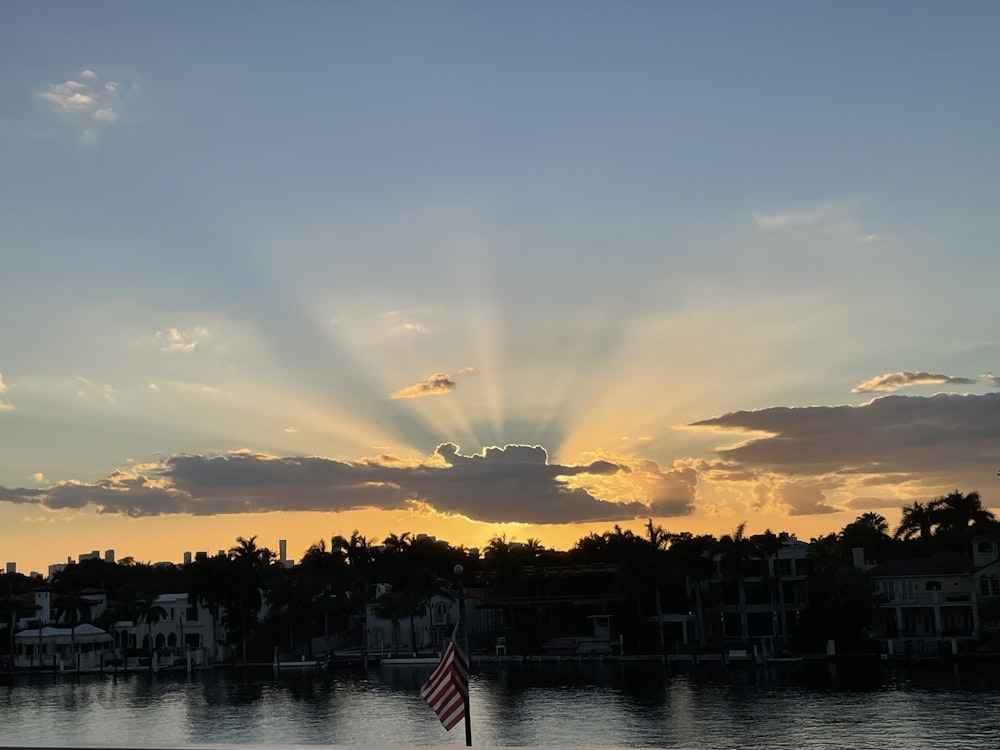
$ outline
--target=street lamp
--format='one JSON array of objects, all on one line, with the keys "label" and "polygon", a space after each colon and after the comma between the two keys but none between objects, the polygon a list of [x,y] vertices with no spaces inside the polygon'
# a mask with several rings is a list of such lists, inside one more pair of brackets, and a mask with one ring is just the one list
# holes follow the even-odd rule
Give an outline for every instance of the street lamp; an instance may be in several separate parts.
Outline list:
[{"label": "street lamp", "polygon": [[[461,632],[461,647],[465,655],[465,659],[469,661],[468,636],[468,625],[465,615],[464,585],[462,577],[464,570],[462,564],[455,564],[453,571],[457,578],[459,601],[459,617],[457,630]],[[464,696],[464,711],[465,743],[467,747],[472,745],[471,736],[470,703],[467,684]]]},{"label": "street lamp", "polygon": [[468,624],[466,620],[464,589],[464,584],[462,576],[464,572],[464,567],[460,564],[455,564],[453,571],[457,578],[457,582],[459,603],[459,614],[458,627],[462,640],[461,645],[464,651],[468,656]]}]

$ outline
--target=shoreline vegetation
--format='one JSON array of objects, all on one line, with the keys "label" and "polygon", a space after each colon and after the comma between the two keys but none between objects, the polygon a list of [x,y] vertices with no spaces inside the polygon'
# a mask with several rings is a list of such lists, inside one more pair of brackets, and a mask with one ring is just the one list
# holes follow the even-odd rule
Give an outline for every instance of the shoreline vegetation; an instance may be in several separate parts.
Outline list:
[{"label": "shoreline vegetation", "polygon": [[[995,658],[1000,644],[1000,524],[975,493],[956,493],[904,507],[901,524],[893,531],[878,513],[865,513],[839,531],[805,543],[784,532],[747,535],[745,523],[722,537],[668,531],[650,519],[642,534],[615,528],[583,537],[568,551],[546,549],[538,539],[519,541],[496,535],[481,552],[419,534],[391,534],[378,543],[358,533],[318,540],[298,562],[282,561],[253,537],[238,537],[228,552],[178,565],[91,559],[67,566],[47,580],[10,573],[0,575],[0,656],[7,672],[19,671],[31,653],[30,669],[65,671],[65,653],[71,653],[70,669],[80,669],[80,625],[114,636],[99,669],[124,665],[190,669],[205,666],[332,664],[339,654],[363,653],[365,660],[433,654],[457,619],[456,591],[460,575],[470,603],[470,650],[474,661],[588,659],[659,660],[666,664],[772,664],[801,659],[875,659],[892,662],[942,658]],[[49,654],[41,645],[48,636],[70,640]]]}]

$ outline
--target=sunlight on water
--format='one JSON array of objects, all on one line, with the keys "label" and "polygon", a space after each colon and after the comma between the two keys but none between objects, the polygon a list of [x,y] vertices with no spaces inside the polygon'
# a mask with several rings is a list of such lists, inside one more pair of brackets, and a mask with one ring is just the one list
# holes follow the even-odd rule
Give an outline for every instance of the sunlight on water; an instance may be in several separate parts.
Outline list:
[{"label": "sunlight on water", "polygon": [[[483,669],[472,678],[473,735],[476,745],[649,746],[680,748],[843,748],[932,747],[936,750],[1000,747],[1000,677],[991,663],[961,668],[945,666],[916,670],[842,669],[822,664],[785,670],[669,671],[660,666],[589,663],[563,663]],[[71,678],[38,675],[1,686],[2,745],[171,746],[189,744],[286,744],[431,745],[463,743],[461,728],[447,734],[417,694],[430,668],[372,670],[366,679],[362,673],[275,675],[263,672],[247,676],[218,672],[187,677],[138,675]]]}]

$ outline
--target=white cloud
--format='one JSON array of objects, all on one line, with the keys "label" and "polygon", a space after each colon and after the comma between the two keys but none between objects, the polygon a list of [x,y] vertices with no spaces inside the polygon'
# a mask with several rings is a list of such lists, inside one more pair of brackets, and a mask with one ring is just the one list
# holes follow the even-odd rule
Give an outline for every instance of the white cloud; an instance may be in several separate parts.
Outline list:
[{"label": "white cloud", "polygon": [[[13,409],[13,406],[2,398],[0,398],[0,411]],[[0,397],[7,390],[7,386],[3,380],[2,373],[0,373]]]},{"label": "white cloud", "polygon": [[61,83],[48,84],[43,90],[37,93],[37,97],[49,104],[53,112],[79,129],[81,140],[88,142],[96,140],[100,128],[114,123],[121,119],[124,109],[124,104],[121,85],[116,81],[106,81],[102,87],[98,81],[98,75],[92,70],[88,69],[81,72],[79,80],[68,80]]},{"label": "white cloud", "polygon": [[926,384],[951,384],[970,385],[976,383],[975,379],[924,372],[903,371],[892,373],[887,373],[873,378],[860,384],[852,389],[852,393],[893,392],[904,387]]},{"label": "white cloud", "polygon": [[828,218],[828,214],[821,210],[767,214],[763,213],[754,213],[754,221],[760,229],[777,229],[816,224]]},{"label": "white cloud", "polygon": [[45,479],[43,472],[36,472],[33,474],[33,478],[36,483],[44,483]]},{"label": "white cloud", "polygon": [[66,383],[71,388],[75,388],[76,395],[79,399],[92,402],[96,400],[111,403],[116,403],[116,396],[114,388],[109,384],[101,384],[79,375]]},{"label": "white cloud", "polygon": [[780,232],[800,234],[806,232],[812,234],[831,235],[851,240],[856,243],[865,244],[877,242],[881,239],[879,235],[862,230],[854,211],[858,200],[846,200],[829,202],[814,205],[771,212],[757,212],[753,214],[753,220],[759,230],[772,233]]},{"label": "white cloud", "polygon": [[162,352],[175,352],[190,351],[196,348],[201,340],[207,337],[209,333],[205,327],[198,326],[191,329],[182,330],[177,328],[171,328],[164,331],[157,331],[156,338],[163,343],[160,348]]}]

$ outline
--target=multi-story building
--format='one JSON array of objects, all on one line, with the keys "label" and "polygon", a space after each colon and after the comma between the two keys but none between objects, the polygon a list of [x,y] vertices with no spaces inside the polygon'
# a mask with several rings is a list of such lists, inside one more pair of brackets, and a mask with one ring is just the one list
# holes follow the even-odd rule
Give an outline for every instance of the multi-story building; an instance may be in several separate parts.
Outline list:
[{"label": "multi-story building", "polygon": [[170,654],[179,659],[186,659],[189,653],[193,654],[196,665],[225,659],[224,635],[221,630],[221,617],[214,615],[209,607],[201,604],[190,605],[186,593],[161,594],[153,600],[153,607],[160,608],[154,616],[133,621],[118,621],[112,626],[115,648],[127,648],[149,653],[151,648],[163,654]]},{"label": "multi-story building", "polygon": [[[690,598],[695,605],[700,602],[702,611],[694,613],[697,624],[699,646],[709,643],[727,643],[746,647],[755,641],[763,648],[771,651],[786,647],[797,626],[800,614],[807,606],[806,578],[812,566],[808,545],[793,536],[781,540],[780,547],[770,554],[759,551],[748,554],[738,564],[739,572],[729,570],[724,554],[713,555],[714,571],[706,578],[689,582]],[[750,537],[758,547],[763,537]]]},{"label": "multi-story building", "polygon": [[989,536],[979,536],[972,540],[966,554],[955,551],[939,553],[928,558],[893,560],[865,569],[876,585],[876,615],[871,635],[886,642],[889,653],[925,654],[933,655],[963,647],[961,643],[978,641],[986,634],[1000,632],[1000,559],[997,540]]}]

